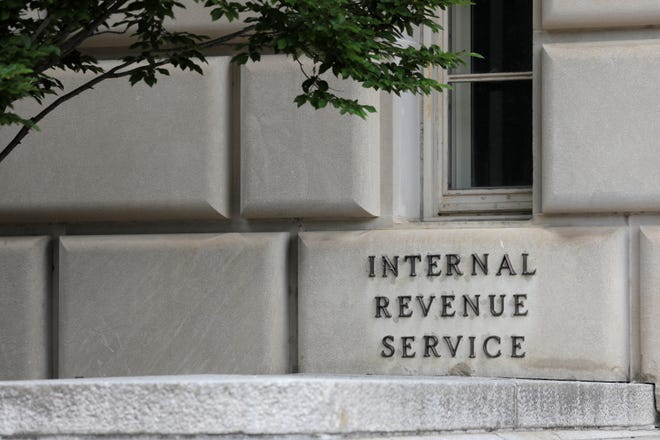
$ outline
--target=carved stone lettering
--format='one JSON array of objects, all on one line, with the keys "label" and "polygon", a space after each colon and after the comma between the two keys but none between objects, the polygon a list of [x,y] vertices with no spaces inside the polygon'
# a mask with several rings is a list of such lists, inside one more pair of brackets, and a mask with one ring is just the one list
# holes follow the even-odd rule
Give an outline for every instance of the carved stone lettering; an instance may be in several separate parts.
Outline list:
[{"label": "carved stone lettering", "polygon": [[[463,254],[448,252],[411,252],[406,254],[372,255],[367,256],[368,278],[388,278],[396,283],[395,296],[391,292],[375,296],[370,314],[374,319],[385,320],[392,324],[392,333],[381,337],[379,351],[383,359],[399,358],[404,359],[422,358],[431,361],[435,359],[483,359],[494,360],[502,358],[521,359],[526,357],[525,337],[515,330],[515,321],[531,315],[527,305],[529,293],[485,290],[474,292],[456,290],[455,282],[450,288],[443,287],[451,280],[473,277],[534,277],[538,271],[532,264],[529,253],[487,252]],[[445,334],[451,327],[451,323],[463,319],[482,319],[486,330],[490,319],[509,319],[512,325],[510,334],[490,334],[486,331],[480,334]],[[399,320],[433,320],[439,328],[438,332],[419,334],[397,334],[396,327]],[[438,283],[434,291],[420,292],[407,290],[406,279],[424,276]],[[470,285],[463,282],[458,285],[468,290]],[[496,270],[490,272],[489,265],[492,261]]]},{"label": "carved stone lettering", "polygon": [[[474,253],[466,257],[460,254],[454,253],[439,254],[433,253],[427,253],[423,258],[421,253],[401,255],[381,255],[380,260],[375,256],[368,256],[369,277],[375,277],[377,260],[379,261],[382,277],[392,277],[396,278],[401,276],[416,277],[420,266],[424,265],[424,273],[429,277],[437,277],[443,273],[442,266],[444,266],[444,273],[446,277],[457,276],[489,276],[489,260],[493,254],[485,253],[481,255]],[[498,260],[495,276],[510,275],[533,276],[537,273],[535,268],[530,267],[529,253],[522,253],[517,256],[513,256],[508,253],[504,253],[494,257]],[[468,266],[469,272],[463,271],[464,261],[469,261]],[[407,270],[399,271],[400,267],[405,267]]]}]

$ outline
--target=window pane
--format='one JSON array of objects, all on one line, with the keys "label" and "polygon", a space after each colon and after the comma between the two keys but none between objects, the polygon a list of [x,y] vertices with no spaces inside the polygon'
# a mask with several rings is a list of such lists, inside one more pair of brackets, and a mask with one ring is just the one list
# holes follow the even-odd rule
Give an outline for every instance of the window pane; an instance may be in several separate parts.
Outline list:
[{"label": "window pane", "polygon": [[532,113],[532,83],[530,80],[489,82],[455,83],[449,97],[450,112],[450,189],[464,189],[484,187],[501,187],[532,186]]},{"label": "window pane", "polygon": [[476,52],[482,55],[484,59],[471,58],[466,65],[452,70],[453,74],[532,71],[532,0],[472,0],[474,4],[470,7],[460,6],[451,8],[450,17],[450,43],[452,51]]}]

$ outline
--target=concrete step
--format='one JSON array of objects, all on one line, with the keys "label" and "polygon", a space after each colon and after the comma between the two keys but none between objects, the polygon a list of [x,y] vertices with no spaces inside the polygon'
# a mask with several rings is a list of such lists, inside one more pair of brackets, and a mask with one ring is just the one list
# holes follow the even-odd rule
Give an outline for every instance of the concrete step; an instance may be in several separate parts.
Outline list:
[{"label": "concrete step", "polygon": [[646,384],[479,378],[437,377],[287,375],[279,376],[225,376],[205,375],[0,382],[0,436],[21,437],[59,436],[74,437],[111,436],[115,438],[191,436],[306,438],[311,436],[384,438],[413,436],[417,439],[470,438],[486,439],[549,438],[555,439],[630,438],[659,436],[653,429],[655,418],[653,386]]},{"label": "concrete step", "polygon": [[[660,431],[653,429],[642,429],[638,430],[549,430],[527,431],[501,431],[486,433],[451,433],[435,435],[426,435],[395,437],[387,437],[388,440],[499,440],[622,440],[627,439],[656,440],[660,439]],[[363,437],[355,440],[381,440],[373,437]]]}]

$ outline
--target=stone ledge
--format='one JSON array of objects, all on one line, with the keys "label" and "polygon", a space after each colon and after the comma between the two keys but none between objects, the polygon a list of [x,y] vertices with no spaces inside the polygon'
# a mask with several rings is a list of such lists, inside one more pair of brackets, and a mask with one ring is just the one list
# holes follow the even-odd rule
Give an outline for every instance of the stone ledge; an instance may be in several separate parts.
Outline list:
[{"label": "stone ledge", "polygon": [[[660,439],[660,433],[654,429],[642,429],[638,430],[552,430],[530,431],[502,431],[486,433],[451,433],[435,435],[423,435],[398,437],[395,439],[390,437],[386,440],[614,440],[632,439],[655,440]],[[384,440],[387,438],[381,437],[370,437],[369,440]],[[365,438],[359,438],[353,440],[368,440]]]},{"label": "stone ledge", "polygon": [[650,428],[655,419],[652,385],[639,384],[444,377],[339,376],[287,375],[283,376],[184,376],[8,382],[0,382],[0,436],[124,436],[221,435],[230,437],[261,436],[357,435],[380,436],[416,436],[447,431],[474,430],[478,431],[617,427],[622,428]]},{"label": "stone ledge", "polygon": [[475,432],[454,432],[427,434],[403,435],[369,435],[353,436],[349,434],[337,435],[324,435],[320,437],[316,435],[262,435],[256,436],[243,434],[229,435],[215,435],[211,434],[195,435],[191,437],[176,435],[143,435],[139,434],[106,436],[96,435],[41,435],[35,434],[27,436],[3,436],[3,439],[26,440],[30,439],[49,440],[178,440],[186,439],[191,440],[245,440],[249,439],[268,440],[660,440],[660,432],[654,428],[646,428],[642,429],[626,429],[604,430],[600,429],[588,430],[533,430],[511,431]]}]

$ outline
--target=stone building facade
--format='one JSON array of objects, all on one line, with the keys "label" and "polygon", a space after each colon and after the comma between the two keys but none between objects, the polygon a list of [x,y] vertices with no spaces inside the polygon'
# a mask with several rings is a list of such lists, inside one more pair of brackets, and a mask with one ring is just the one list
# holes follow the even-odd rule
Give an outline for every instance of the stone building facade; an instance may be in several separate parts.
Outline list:
[{"label": "stone building facade", "polygon": [[[108,81],[63,106],[0,165],[0,379],[9,380],[208,374],[323,374],[497,377],[656,384],[660,375],[660,102],[660,2],[654,0],[522,0],[529,4],[529,64],[514,71],[491,66],[482,72],[428,72],[454,84],[453,92],[426,98],[380,94],[347,82],[332,86],[377,107],[379,113],[364,120],[328,110],[297,109],[293,101],[302,77],[297,64],[276,55],[238,69],[221,52],[209,56],[204,76],[174,72],[153,88]],[[529,178],[496,162],[517,162],[522,152],[506,150],[515,128],[528,132]],[[112,63],[126,41],[109,37],[95,42],[92,49]],[[500,138],[498,153],[484,159],[468,148],[483,137]],[[229,31],[211,27],[193,11],[175,25],[210,33]],[[507,84],[517,83],[530,91],[507,108]],[[478,183],[476,159],[492,164],[484,183]],[[486,101],[491,111],[482,118],[474,107]],[[82,78],[65,74],[63,81],[73,85]],[[458,31],[448,43],[462,49]],[[517,115],[507,127],[506,115]]]}]

